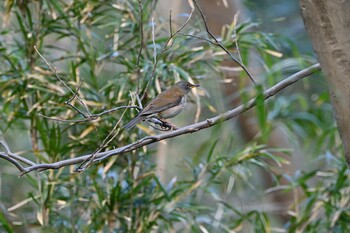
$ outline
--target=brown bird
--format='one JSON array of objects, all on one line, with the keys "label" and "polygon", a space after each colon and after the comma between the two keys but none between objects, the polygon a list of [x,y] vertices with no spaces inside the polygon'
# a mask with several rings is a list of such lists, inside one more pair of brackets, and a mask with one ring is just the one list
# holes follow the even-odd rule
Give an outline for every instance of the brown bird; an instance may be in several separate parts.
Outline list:
[{"label": "brown bird", "polygon": [[147,104],[145,108],[141,110],[137,116],[123,127],[128,130],[135,126],[135,125],[149,117],[157,117],[162,119],[166,119],[174,117],[182,111],[187,101],[187,96],[190,90],[195,87],[200,86],[197,84],[192,84],[186,81],[179,81],[174,85],[170,88],[164,91],[158,95],[152,100]]}]

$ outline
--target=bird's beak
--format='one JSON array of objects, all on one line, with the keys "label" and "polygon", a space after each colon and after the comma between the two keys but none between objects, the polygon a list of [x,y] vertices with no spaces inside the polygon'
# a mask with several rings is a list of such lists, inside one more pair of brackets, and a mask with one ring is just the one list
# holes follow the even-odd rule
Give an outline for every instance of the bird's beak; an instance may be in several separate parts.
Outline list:
[{"label": "bird's beak", "polygon": [[201,85],[197,84],[191,84],[191,88],[199,87]]}]

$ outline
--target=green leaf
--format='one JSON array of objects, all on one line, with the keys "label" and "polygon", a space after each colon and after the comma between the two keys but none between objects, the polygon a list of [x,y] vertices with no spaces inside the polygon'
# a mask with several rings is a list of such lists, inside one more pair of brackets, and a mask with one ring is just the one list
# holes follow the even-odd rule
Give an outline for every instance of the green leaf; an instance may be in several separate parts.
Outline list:
[{"label": "green leaf", "polygon": [[12,227],[5,217],[1,211],[0,214],[0,230],[2,227],[4,231],[5,229],[5,232],[9,233],[13,233],[15,231],[12,228]]}]

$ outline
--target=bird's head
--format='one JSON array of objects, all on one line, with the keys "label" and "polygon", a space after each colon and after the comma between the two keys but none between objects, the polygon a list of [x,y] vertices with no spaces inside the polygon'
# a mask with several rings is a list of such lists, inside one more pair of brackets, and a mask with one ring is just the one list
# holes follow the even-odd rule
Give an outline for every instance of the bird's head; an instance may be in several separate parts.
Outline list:
[{"label": "bird's head", "polygon": [[188,93],[191,89],[195,87],[199,87],[201,85],[197,84],[192,84],[186,81],[180,81],[176,83],[175,86],[179,88],[186,93]]}]

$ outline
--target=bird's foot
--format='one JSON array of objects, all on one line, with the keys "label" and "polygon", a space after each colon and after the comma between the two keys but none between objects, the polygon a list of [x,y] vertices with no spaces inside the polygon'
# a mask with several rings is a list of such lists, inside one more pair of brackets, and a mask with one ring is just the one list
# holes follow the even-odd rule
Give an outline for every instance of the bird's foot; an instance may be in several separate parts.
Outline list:
[{"label": "bird's foot", "polygon": [[158,118],[154,117],[153,117],[146,120],[149,122],[150,124],[150,122],[156,125],[158,125],[161,127],[159,128],[155,127],[151,125],[154,128],[158,130],[167,131],[179,129],[176,126],[169,122],[163,119]]}]

